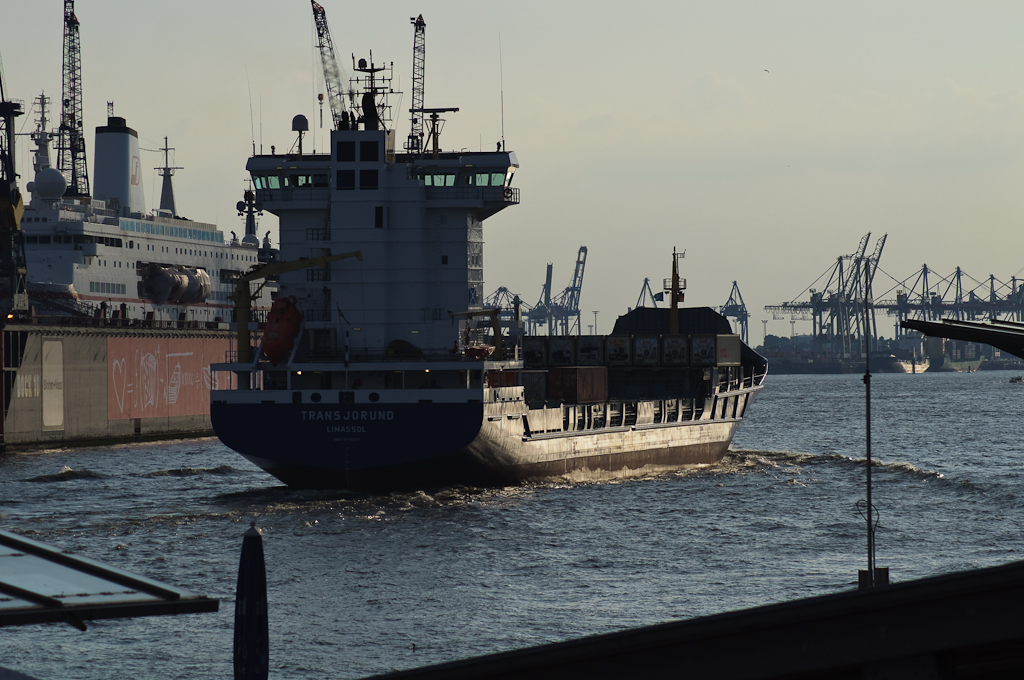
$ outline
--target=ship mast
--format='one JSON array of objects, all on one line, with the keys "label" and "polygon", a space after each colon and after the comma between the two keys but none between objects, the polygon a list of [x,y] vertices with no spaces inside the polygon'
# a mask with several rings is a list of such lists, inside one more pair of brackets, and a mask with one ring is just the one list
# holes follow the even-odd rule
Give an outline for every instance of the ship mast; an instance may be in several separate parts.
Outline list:
[{"label": "ship mast", "polygon": [[185,169],[180,166],[169,166],[169,152],[175,149],[168,146],[168,139],[165,135],[165,146],[159,150],[163,152],[165,157],[164,167],[154,168],[159,171],[162,178],[162,187],[160,205],[160,209],[169,211],[173,217],[177,216],[174,199],[172,182],[171,178],[175,169]]}]

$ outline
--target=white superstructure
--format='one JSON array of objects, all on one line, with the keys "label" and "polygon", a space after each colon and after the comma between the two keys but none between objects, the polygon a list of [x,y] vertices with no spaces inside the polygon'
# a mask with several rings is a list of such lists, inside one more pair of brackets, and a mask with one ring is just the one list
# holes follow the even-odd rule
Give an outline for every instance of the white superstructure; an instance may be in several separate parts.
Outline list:
[{"label": "white superstructure", "polygon": [[[130,320],[186,321],[209,325],[231,322],[235,278],[267,257],[269,242],[260,248],[257,238],[226,239],[216,225],[180,218],[170,210],[146,211],[137,133],[118,117],[109,116],[107,125],[96,128],[94,196],[90,199],[64,198],[66,183],[61,173],[50,167],[48,145],[50,134],[45,131],[47,99],[41,95],[39,124],[33,136],[36,146],[34,161],[35,179],[27,187],[32,196],[21,223],[24,233],[30,297],[38,315],[97,313]],[[270,295],[265,288],[255,305],[257,309],[270,307]]]}]

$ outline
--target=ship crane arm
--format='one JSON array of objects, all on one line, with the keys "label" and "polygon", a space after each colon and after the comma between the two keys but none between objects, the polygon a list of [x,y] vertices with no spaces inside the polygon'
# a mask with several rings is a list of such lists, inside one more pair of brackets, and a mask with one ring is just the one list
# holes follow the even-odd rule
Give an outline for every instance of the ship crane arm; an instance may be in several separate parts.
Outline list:
[{"label": "ship crane arm", "polygon": [[234,295],[237,329],[237,363],[251,363],[253,359],[249,324],[251,316],[252,293],[249,284],[253,281],[264,279],[284,273],[325,266],[331,262],[353,257],[360,261],[364,260],[361,251],[284,262],[273,263],[253,269],[237,279]]},{"label": "ship crane arm", "polygon": [[486,316],[490,318],[493,336],[494,351],[496,358],[504,358],[505,346],[500,323],[500,317],[501,307],[495,307],[495,308],[479,310],[472,310],[457,312],[449,311],[449,317],[454,321],[456,317],[465,318],[471,320],[480,316]]},{"label": "ship crane arm", "polygon": [[343,84],[348,78],[335,56],[334,48],[324,8],[314,0],[311,2],[317,36],[317,45],[321,58],[328,100],[334,123],[334,129],[341,129],[342,115],[347,110],[345,105]]}]

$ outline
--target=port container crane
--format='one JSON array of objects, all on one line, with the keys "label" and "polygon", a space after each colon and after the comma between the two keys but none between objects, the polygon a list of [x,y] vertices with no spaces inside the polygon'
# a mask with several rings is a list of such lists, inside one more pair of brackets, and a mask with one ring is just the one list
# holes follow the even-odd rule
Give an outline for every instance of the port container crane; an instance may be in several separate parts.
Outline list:
[{"label": "port container crane", "polygon": [[745,305],[737,282],[733,280],[732,289],[728,301],[719,310],[724,317],[736,319],[739,328],[742,341],[748,344],[748,323],[750,315]]}]

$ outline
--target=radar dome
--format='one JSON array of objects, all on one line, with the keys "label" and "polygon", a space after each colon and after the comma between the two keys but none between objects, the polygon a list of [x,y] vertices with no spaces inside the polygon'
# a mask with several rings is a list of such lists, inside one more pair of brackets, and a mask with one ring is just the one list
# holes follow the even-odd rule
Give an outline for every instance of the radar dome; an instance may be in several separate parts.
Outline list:
[{"label": "radar dome", "polygon": [[304,115],[300,114],[293,117],[292,126],[292,131],[308,131],[309,128],[307,119]]},{"label": "radar dome", "polygon": [[67,188],[67,181],[61,172],[54,168],[46,168],[36,174],[32,190],[36,192],[42,199],[53,200],[61,198]]}]

